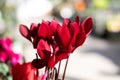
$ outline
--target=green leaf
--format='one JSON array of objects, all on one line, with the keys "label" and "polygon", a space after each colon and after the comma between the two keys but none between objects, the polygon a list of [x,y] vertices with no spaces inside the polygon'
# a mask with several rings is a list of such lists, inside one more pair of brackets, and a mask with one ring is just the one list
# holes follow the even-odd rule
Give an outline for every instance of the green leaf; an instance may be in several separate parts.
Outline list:
[{"label": "green leaf", "polygon": [[5,74],[6,76],[9,71],[9,67],[4,63],[0,62],[0,73],[5,76]]}]

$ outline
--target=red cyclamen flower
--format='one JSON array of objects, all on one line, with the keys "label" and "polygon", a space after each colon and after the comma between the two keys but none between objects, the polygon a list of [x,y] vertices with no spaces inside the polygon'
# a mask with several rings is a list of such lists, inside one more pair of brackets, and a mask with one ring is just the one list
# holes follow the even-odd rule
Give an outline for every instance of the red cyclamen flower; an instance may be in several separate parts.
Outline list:
[{"label": "red cyclamen flower", "polygon": [[[51,22],[47,21],[42,21],[42,23],[36,24],[32,23],[30,29],[29,29],[24,25],[20,25],[20,33],[26,38],[31,41],[35,49],[36,47],[38,54],[39,55],[41,59],[36,59],[33,61],[33,65],[37,67],[37,68],[41,68],[45,66],[48,67],[54,67],[54,66],[57,62],[62,60],[68,58],[68,57],[77,47],[82,45],[86,39],[87,37],[90,33],[92,29],[92,18],[89,17],[87,18],[81,23],[79,17],[77,16],[73,22],[69,19],[64,19],[64,20],[61,26],[56,20],[52,20]],[[36,63],[40,63],[41,64],[36,64]]]},{"label": "red cyclamen flower", "polygon": [[75,20],[75,22],[70,22],[72,21],[68,19],[64,19],[62,26],[61,28],[61,26],[58,28],[57,33],[55,37],[56,41],[59,45],[61,49],[65,49],[69,51],[70,52],[71,52],[76,48],[79,46],[81,46],[84,42],[87,37],[90,33],[92,29],[92,18],[89,17],[85,19],[81,24],[80,21],[80,20],[78,16],[77,16]]}]

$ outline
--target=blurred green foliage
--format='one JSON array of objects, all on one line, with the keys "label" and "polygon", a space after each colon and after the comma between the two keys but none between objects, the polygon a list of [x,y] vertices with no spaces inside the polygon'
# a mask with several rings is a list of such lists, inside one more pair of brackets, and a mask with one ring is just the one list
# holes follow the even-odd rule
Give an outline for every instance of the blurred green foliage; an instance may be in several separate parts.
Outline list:
[{"label": "blurred green foliage", "polygon": [[5,63],[0,62],[0,80],[12,80],[12,78],[10,74],[10,67]]}]

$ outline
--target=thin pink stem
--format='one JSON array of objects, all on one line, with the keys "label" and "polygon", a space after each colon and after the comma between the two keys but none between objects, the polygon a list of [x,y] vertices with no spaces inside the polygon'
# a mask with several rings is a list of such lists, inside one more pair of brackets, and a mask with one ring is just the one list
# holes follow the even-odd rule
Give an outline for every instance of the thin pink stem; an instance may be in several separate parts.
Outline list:
[{"label": "thin pink stem", "polygon": [[54,72],[54,68],[52,68],[52,80],[54,80],[54,75],[55,77]]},{"label": "thin pink stem", "polygon": [[58,71],[56,79],[57,80],[59,75],[61,63],[61,61],[59,62]]},{"label": "thin pink stem", "polygon": [[[38,80],[38,76],[39,72],[37,68],[36,69],[36,80]],[[38,56],[36,52],[36,57],[38,60]]]},{"label": "thin pink stem", "polygon": [[69,60],[69,56],[68,56],[65,66],[64,72],[63,75],[62,80],[64,80],[66,72],[67,66]]}]

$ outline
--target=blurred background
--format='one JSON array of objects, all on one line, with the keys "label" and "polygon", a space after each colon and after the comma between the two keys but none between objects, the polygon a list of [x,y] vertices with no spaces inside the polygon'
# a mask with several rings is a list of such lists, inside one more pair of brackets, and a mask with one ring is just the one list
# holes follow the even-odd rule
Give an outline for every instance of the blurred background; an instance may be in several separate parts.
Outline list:
[{"label": "blurred background", "polygon": [[85,19],[85,18],[89,16],[93,18],[93,29],[92,33],[88,38],[84,44],[85,45],[81,46],[71,55],[68,66],[65,80],[120,80],[120,4],[119,6],[120,0],[0,0],[0,38],[6,37],[8,36],[12,38],[13,42],[13,47],[15,51],[21,53],[24,57],[25,55],[25,61],[28,62],[33,60],[35,56],[36,50],[33,49],[32,44],[20,35],[19,30],[19,24],[24,24],[28,26],[29,27],[32,22],[33,22],[37,23],[42,21],[43,20],[51,20],[55,18],[55,19],[61,23],[64,18],[69,18],[73,21],[76,15],[80,16],[81,21]]}]

